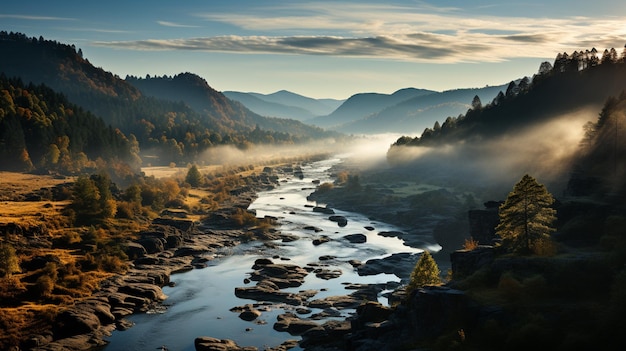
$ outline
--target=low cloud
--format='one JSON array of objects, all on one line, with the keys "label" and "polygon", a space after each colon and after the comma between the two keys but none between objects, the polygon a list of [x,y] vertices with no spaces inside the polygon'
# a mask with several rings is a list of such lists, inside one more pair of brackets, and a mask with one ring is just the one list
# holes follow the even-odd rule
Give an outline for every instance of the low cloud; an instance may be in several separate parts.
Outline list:
[{"label": "low cloud", "polygon": [[560,196],[569,178],[572,157],[579,149],[579,143],[584,134],[583,125],[588,121],[596,119],[598,108],[589,108],[553,119],[549,122],[487,140],[458,143],[435,148],[423,147],[401,147],[394,151],[394,165],[416,170],[416,177],[427,174],[431,178],[445,179],[458,184],[488,189],[503,197],[524,174],[529,174],[548,187],[555,196]]}]

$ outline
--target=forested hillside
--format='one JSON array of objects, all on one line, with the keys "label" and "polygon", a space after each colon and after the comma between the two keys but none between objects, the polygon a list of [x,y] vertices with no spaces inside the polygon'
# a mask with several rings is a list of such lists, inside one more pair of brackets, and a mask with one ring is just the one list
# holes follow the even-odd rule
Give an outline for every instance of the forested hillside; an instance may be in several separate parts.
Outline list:
[{"label": "forested hillside", "polygon": [[[145,95],[164,100],[181,101],[203,116],[212,123],[224,126],[230,130],[245,133],[247,142],[257,143],[278,142],[293,142],[334,135],[319,128],[309,126],[295,120],[264,117],[252,112],[240,103],[229,99],[223,94],[214,89],[202,78],[194,74],[186,72],[171,77],[165,76],[140,78],[132,76],[126,77],[126,81],[137,87]],[[258,134],[259,129],[270,132],[262,136],[246,134],[256,129]]]},{"label": "forested hillside", "polygon": [[427,128],[420,137],[402,137],[393,145],[435,145],[462,140],[476,139],[498,135],[519,127],[527,127],[538,122],[544,122],[555,116],[588,106],[600,108],[609,97],[619,95],[626,87],[626,63],[623,55],[619,55],[614,49],[606,50],[600,58],[593,50],[575,52],[570,55],[566,53],[558,55],[553,65],[548,62],[542,63],[538,73],[531,79],[524,79],[518,83],[511,82],[505,92],[500,92],[494,100],[485,105],[477,104],[464,115],[457,117],[450,117],[431,128]]},{"label": "forested hillside", "polygon": [[[66,96],[69,101],[103,119],[105,128],[108,124],[129,137],[134,136],[142,152],[156,156],[153,163],[164,164],[193,161],[206,150],[217,145],[232,145],[243,148],[253,144],[289,144],[336,135],[295,121],[266,118],[253,113],[240,104],[229,100],[222,94],[214,90],[201,78],[193,74],[185,73],[172,78],[147,79],[151,87],[141,86],[150,92],[145,94],[139,89],[115,75],[93,66],[77,47],[39,38],[31,38],[19,33],[0,32],[0,51],[7,54],[0,55],[0,73],[4,73],[6,77],[19,78],[25,84],[44,84]],[[135,79],[135,83],[140,84],[143,80]]]},{"label": "forested hillside", "polygon": [[121,161],[139,167],[138,144],[134,137],[128,138],[118,130],[106,125],[102,119],[69,102],[64,96],[43,85],[24,85],[20,79],[9,79],[0,73],[0,166],[5,170],[31,171],[35,169],[52,170],[68,173],[73,173],[96,168],[96,163]]},{"label": "forested hillside", "polygon": [[420,131],[431,125],[436,121],[446,116],[456,116],[467,111],[471,106],[473,99],[477,96],[482,100],[487,101],[493,99],[504,86],[488,86],[481,88],[471,88],[450,90],[415,96],[394,105],[385,108],[364,118],[343,125],[338,129],[343,132],[362,133],[372,133],[389,132],[400,133],[410,131]]},{"label": "forested hillside", "polygon": [[581,150],[574,163],[574,167],[568,187],[568,194],[576,196],[589,196],[594,198],[611,197],[617,197],[626,195],[626,92],[622,92],[619,96],[609,98],[596,121],[588,123],[585,127],[585,136],[581,143]]}]

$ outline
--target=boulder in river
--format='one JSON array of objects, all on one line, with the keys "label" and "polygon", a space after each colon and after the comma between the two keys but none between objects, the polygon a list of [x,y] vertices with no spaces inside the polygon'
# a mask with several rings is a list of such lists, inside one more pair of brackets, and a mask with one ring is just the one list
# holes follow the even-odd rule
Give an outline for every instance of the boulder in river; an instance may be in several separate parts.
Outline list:
[{"label": "boulder in river", "polygon": [[201,337],[197,337],[194,341],[194,346],[196,351],[256,351],[259,350],[255,347],[241,347],[232,340],[226,339],[219,339],[206,336]]},{"label": "boulder in river", "polygon": [[346,217],[338,215],[334,215],[329,217],[329,220],[337,223],[339,227],[344,227],[347,225],[348,221]]},{"label": "boulder in river", "polygon": [[287,332],[293,335],[300,335],[304,333],[313,328],[320,327],[316,322],[299,318],[298,316],[292,313],[285,313],[277,316],[277,322],[273,325],[274,330],[283,332]]},{"label": "boulder in river", "polygon": [[331,241],[330,237],[324,235],[320,237],[315,239],[312,241],[313,245],[317,246],[327,242]]},{"label": "boulder in river", "polygon": [[358,233],[356,234],[349,234],[344,236],[343,238],[347,240],[351,243],[363,243],[367,242],[367,236],[363,234]]},{"label": "boulder in river", "polygon": [[393,274],[402,279],[408,279],[416,263],[419,258],[419,254],[407,253],[397,253],[386,257],[378,259],[371,259],[367,261],[362,265],[358,267],[358,274],[362,276],[375,275],[382,273]]},{"label": "boulder in river", "polygon": [[313,209],[313,212],[316,212],[326,214],[335,214],[334,210],[332,208],[317,206],[316,205]]}]

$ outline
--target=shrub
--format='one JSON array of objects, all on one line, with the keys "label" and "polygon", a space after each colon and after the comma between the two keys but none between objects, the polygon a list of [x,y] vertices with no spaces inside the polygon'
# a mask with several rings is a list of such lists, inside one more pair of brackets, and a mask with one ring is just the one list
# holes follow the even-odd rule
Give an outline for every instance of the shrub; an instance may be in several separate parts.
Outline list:
[{"label": "shrub", "polygon": [[16,252],[13,246],[9,244],[5,243],[0,243],[0,275],[10,275],[20,271],[19,262]]},{"label": "shrub", "polygon": [[516,300],[520,298],[522,294],[523,286],[521,282],[513,276],[510,272],[505,272],[507,273],[502,274],[498,283],[498,290],[502,296],[510,300]]},{"label": "shrub", "polygon": [[49,297],[51,294],[54,288],[55,283],[51,277],[47,275],[41,275],[37,280],[35,284],[36,290],[40,297]]},{"label": "shrub", "polygon": [[479,242],[473,239],[473,237],[468,238],[470,239],[465,239],[463,247],[464,250],[469,251],[475,250],[478,247],[479,243]]},{"label": "shrub", "polygon": [[133,203],[124,201],[125,202],[119,202],[117,206],[117,210],[116,215],[117,218],[131,219],[135,219],[136,214],[141,213],[141,210],[137,203]]},{"label": "shrub", "polygon": [[0,301],[7,302],[7,300],[11,299],[25,292],[27,290],[23,284],[17,277],[13,276],[7,276],[0,279]]},{"label": "shrub", "polygon": [[58,243],[60,247],[69,247],[75,244],[76,244],[80,243],[82,239],[81,238],[80,234],[74,231],[67,231],[62,234],[62,236],[58,239]]},{"label": "shrub", "polygon": [[335,187],[334,186],[332,183],[326,182],[321,184],[320,184],[317,189],[318,192],[323,193],[321,192],[326,192],[331,190]]},{"label": "shrub", "polygon": [[241,226],[254,226],[258,224],[260,220],[252,213],[248,211],[238,208],[237,209],[236,213],[232,214],[230,218],[233,220],[236,225]]},{"label": "shrub", "polygon": [[532,253],[539,256],[543,256],[547,257],[556,255],[558,250],[556,245],[554,241],[549,238],[542,238],[533,241],[530,248]]},{"label": "shrub", "polygon": [[116,273],[122,273],[126,271],[127,265],[124,260],[117,256],[109,255],[101,255],[98,260],[98,264],[101,269],[107,272]]}]

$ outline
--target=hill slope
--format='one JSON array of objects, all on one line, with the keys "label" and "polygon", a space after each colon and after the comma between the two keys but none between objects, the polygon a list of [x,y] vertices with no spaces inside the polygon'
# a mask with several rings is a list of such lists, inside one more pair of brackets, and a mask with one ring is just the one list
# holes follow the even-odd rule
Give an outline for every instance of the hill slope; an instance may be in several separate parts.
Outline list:
[{"label": "hill slope", "polygon": [[491,101],[501,90],[506,89],[506,85],[492,87],[459,89],[416,96],[395,104],[364,118],[341,125],[338,130],[349,133],[377,133],[386,132],[405,133],[409,131],[421,131],[425,128],[432,126],[435,121],[450,116],[457,116],[471,108],[471,103],[474,97],[478,96],[483,101]]},{"label": "hill slope", "polygon": [[126,80],[145,94],[153,97],[175,101],[182,101],[196,110],[205,114],[217,123],[221,123],[239,131],[252,131],[258,127],[276,132],[287,133],[303,138],[328,137],[335,134],[329,133],[317,128],[306,125],[298,121],[285,119],[263,117],[247,109],[243,104],[229,99],[223,94],[210,87],[204,79],[192,73],[182,73],[172,77],[157,77],[147,78],[127,77]]},{"label": "hill slope", "polygon": [[500,94],[490,103],[483,107],[470,110],[463,116],[442,124],[438,131],[426,130],[420,138],[406,139],[397,144],[416,145],[433,145],[461,140],[497,136],[515,129],[524,128],[536,123],[544,123],[556,116],[589,107],[599,110],[610,96],[616,96],[626,89],[626,62],[621,62],[608,62],[589,67],[580,71],[576,68],[561,71],[556,64],[554,69],[535,76],[530,85],[507,87],[507,94]]},{"label": "hill slope", "polygon": [[0,52],[11,54],[0,55],[0,71],[8,77],[20,77],[25,83],[44,84],[67,96],[70,101],[102,118],[105,123],[119,129],[126,135],[134,134],[142,150],[154,149],[158,151],[161,163],[191,161],[209,147],[226,144],[244,146],[250,143],[291,143],[329,135],[318,128],[313,128],[298,122],[261,117],[213,89],[201,78],[191,74],[181,74],[174,80],[151,80],[155,85],[151,94],[143,94],[139,89],[116,76],[92,65],[82,57],[82,52],[73,46],[43,39],[29,38],[22,34],[0,32]]},{"label": "hill slope", "polygon": [[365,117],[406,100],[415,97],[435,93],[434,91],[421,89],[408,88],[399,90],[391,94],[369,93],[364,93],[356,94],[347,99],[345,102],[329,115],[315,118],[309,122],[315,125],[326,128],[335,128],[346,123],[354,121]]},{"label": "hill slope", "polygon": [[233,91],[226,91],[222,93],[230,99],[234,101],[238,101],[252,111],[263,116],[269,116],[283,118],[288,118],[303,121],[316,117],[312,112],[301,107],[293,106],[289,106],[279,103],[265,100],[253,93],[245,93]]}]

